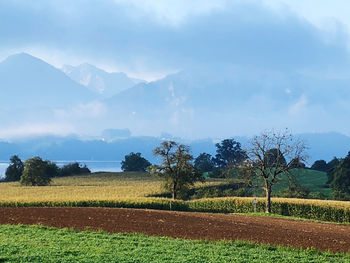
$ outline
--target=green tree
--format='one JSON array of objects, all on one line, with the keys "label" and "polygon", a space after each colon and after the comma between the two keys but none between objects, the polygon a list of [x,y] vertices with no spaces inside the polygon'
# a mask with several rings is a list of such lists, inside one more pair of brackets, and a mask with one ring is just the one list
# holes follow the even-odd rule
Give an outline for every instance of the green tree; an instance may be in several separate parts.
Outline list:
[{"label": "green tree", "polygon": [[327,171],[331,171],[333,169],[340,163],[340,159],[335,157],[333,157],[333,159],[327,163]]},{"label": "green tree", "polygon": [[328,171],[328,167],[326,161],[324,160],[316,160],[311,167],[311,169],[319,171],[327,172]]},{"label": "green tree", "polygon": [[341,160],[335,157],[331,160],[331,161],[327,163],[327,173],[328,181],[327,179],[326,185],[330,185],[334,179],[334,169],[339,165]]},{"label": "green tree", "polygon": [[24,170],[20,180],[21,185],[32,186],[44,186],[49,185],[51,181],[51,177],[54,175],[56,168],[54,168],[54,164],[51,162],[42,160],[40,157],[34,157],[25,161],[24,166]]},{"label": "green tree", "polygon": [[83,166],[79,163],[77,162],[73,162],[75,163],[70,163],[63,166],[64,167],[59,168],[59,171],[58,176],[64,177],[65,176],[69,176],[85,174],[90,174],[91,172],[89,168],[85,165]]},{"label": "green tree", "polygon": [[210,154],[206,153],[202,153],[195,159],[194,164],[195,168],[200,171],[203,172],[212,172],[215,166],[215,162]]},{"label": "green tree", "polygon": [[222,143],[217,143],[216,146],[217,150],[216,151],[217,153],[215,157],[215,161],[218,166],[222,168],[226,168],[230,167],[231,168],[235,167],[239,165],[245,160],[247,159],[247,156],[244,150],[241,149],[241,144],[233,139],[226,139],[222,141],[220,142]]},{"label": "green tree", "polygon": [[[268,149],[264,154],[264,161],[266,165],[266,167],[285,166],[286,165],[286,161],[284,156],[280,149],[276,148],[271,148],[273,149]],[[294,164],[294,161],[293,162]]]},{"label": "green tree", "polygon": [[15,155],[10,158],[10,164],[5,173],[5,181],[10,182],[15,181],[19,181],[24,169],[24,167],[23,163],[20,158],[16,155]]},{"label": "green tree", "polygon": [[[288,176],[290,170],[293,169],[293,163],[297,160],[301,162],[307,158],[304,152],[306,148],[304,142],[296,138],[287,130],[277,132],[271,131],[265,132],[260,135],[253,138],[247,153],[249,158],[245,165],[244,173],[250,177],[256,177],[262,179],[263,184],[258,186],[265,190],[266,196],[266,200],[265,213],[271,213],[271,202],[272,186],[275,185],[282,176]],[[249,180],[252,181],[253,178]]]},{"label": "green tree", "polygon": [[305,169],[306,167],[305,163],[304,163],[301,161],[297,159],[293,159],[291,164],[291,168],[300,168]]},{"label": "green tree", "polygon": [[46,165],[46,172],[48,176],[48,177],[52,178],[54,177],[58,177],[60,172],[60,168],[58,167],[56,163],[46,160],[47,161],[44,161]]},{"label": "green tree", "polygon": [[134,171],[139,172],[145,172],[147,168],[147,167],[151,165],[151,163],[143,157],[142,158],[141,153],[138,152],[138,153],[131,152],[130,154],[126,155],[124,161],[121,162],[122,166],[121,167],[123,171],[128,172]]},{"label": "green tree", "polygon": [[159,147],[155,148],[153,152],[155,156],[161,157],[161,164],[148,167],[150,174],[164,179],[165,183],[165,189],[170,191],[173,199],[177,199],[179,195],[182,191],[185,191],[197,181],[203,181],[204,179],[201,173],[196,170],[193,164],[193,157],[190,153],[189,147],[185,145],[172,141],[163,141]]},{"label": "green tree", "polygon": [[334,198],[340,200],[350,200],[350,151],[347,156],[341,160],[337,166],[330,172],[332,175],[333,179],[330,185],[332,185],[331,186],[333,190]]}]

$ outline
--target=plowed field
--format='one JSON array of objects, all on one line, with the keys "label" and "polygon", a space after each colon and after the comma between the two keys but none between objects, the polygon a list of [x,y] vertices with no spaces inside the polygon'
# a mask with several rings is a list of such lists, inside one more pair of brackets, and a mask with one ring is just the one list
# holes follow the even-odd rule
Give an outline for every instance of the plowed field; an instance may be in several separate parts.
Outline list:
[{"label": "plowed field", "polygon": [[305,248],[315,248],[321,250],[329,250],[333,252],[350,252],[350,226],[322,223],[309,222],[265,217],[201,213],[194,213],[163,211],[108,208],[0,208],[0,224],[42,224],[47,226],[72,228],[80,230],[102,230],[113,233],[125,232],[134,233],[140,233],[157,236],[167,236],[176,238],[195,239],[228,240],[244,240],[254,242]]}]

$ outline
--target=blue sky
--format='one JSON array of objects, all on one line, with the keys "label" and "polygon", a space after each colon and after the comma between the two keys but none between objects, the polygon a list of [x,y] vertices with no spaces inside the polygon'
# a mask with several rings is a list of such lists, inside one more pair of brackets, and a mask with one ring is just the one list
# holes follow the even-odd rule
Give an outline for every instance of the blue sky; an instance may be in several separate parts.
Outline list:
[{"label": "blue sky", "polygon": [[67,0],[37,1],[1,0],[0,5],[0,60],[10,54],[23,51],[33,54],[59,67],[65,64],[78,64],[87,61],[110,71],[123,71],[133,76],[151,80],[182,69],[187,65],[209,63],[223,63],[246,64],[262,67],[284,67],[299,70],[317,70],[324,69],[336,71],[348,63],[349,30],[350,20],[345,12],[350,6],[349,1],[341,0],[328,1],[312,0],[268,0],[264,1],[252,0],[237,1],[181,0],[154,1],[138,0],[84,0],[69,1]]}]

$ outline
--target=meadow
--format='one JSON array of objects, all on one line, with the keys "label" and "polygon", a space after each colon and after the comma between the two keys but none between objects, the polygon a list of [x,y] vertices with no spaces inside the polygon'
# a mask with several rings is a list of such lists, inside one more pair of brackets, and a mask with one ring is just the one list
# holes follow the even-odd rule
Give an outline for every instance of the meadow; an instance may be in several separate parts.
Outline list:
[{"label": "meadow", "polygon": [[41,226],[18,226],[0,225],[0,262],[121,262],[236,262],[286,262],[290,263],[297,262],[350,262],[350,254],[336,254],[311,250],[305,250],[266,245],[261,245],[244,242],[190,240],[176,239],[161,237],[151,237],[139,234],[110,234],[102,232],[90,232],[86,231],[80,232],[67,229],[59,229]]}]

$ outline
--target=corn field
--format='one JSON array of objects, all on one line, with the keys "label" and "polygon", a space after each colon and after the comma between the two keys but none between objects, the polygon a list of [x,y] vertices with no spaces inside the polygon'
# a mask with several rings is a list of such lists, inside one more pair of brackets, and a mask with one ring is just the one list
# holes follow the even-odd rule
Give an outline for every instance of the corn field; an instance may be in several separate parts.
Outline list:
[{"label": "corn field", "polygon": [[[185,211],[207,212],[220,213],[250,213],[254,211],[253,201],[252,197],[212,198],[187,201],[172,200],[164,198],[151,198],[146,196],[162,192],[162,182],[149,176],[130,173],[128,174],[105,174],[60,178],[55,178],[50,186],[38,187],[23,187],[16,183],[4,183],[0,184],[0,206],[5,207],[16,207],[45,206],[49,207],[56,206],[79,207],[109,207],[132,208],[155,209]],[[321,200],[282,198],[272,198],[272,213],[286,216],[290,216],[331,222],[350,223],[350,202]],[[265,207],[265,202],[264,198],[257,198],[257,212],[263,212]],[[217,184],[218,182],[213,181],[205,184]]]}]

